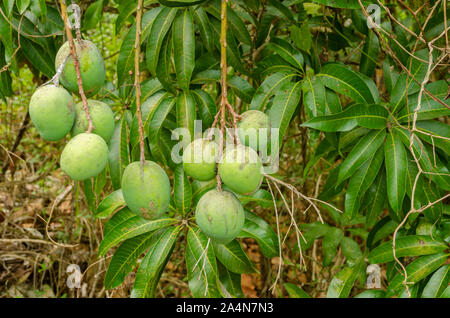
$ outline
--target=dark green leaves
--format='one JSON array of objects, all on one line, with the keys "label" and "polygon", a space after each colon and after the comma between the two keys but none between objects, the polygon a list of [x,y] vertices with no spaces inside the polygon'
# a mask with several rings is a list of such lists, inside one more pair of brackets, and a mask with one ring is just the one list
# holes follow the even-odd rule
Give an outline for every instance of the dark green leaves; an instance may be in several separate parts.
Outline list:
[{"label": "dark green leaves", "polygon": [[177,127],[184,128],[188,130],[190,135],[190,140],[183,140],[183,143],[188,143],[194,139],[194,122],[196,118],[196,107],[194,98],[190,92],[183,92],[178,95],[176,105]]},{"label": "dark green leaves", "polygon": [[191,206],[192,198],[192,189],[186,174],[184,173],[183,165],[179,164],[175,170],[174,177],[174,201],[176,208],[180,210],[181,214],[184,215],[189,212]]},{"label": "dark green leaves", "polygon": [[379,42],[378,38],[373,30],[369,30],[367,35],[365,39],[364,46],[361,53],[361,58],[360,62],[359,71],[369,77],[371,77],[375,69],[377,61],[379,50]]},{"label": "dark green leaves", "polygon": [[[447,245],[439,241],[433,239],[429,236],[413,235],[402,237],[396,239],[396,257],[428,255],[442,252],[447,249]],[[393,253],[393,248],[392,241],[382,244],[371,251],[369,255],[369,259],[370,263],[386,263],[394,260]]]},{"label": "dark green leaves", "polygon": [[385,139],[386,134],[384,129],[380,130],[374,130],[370,132],[359,140],[342,164],[340,168],[338,177],[337,184],[339,184],[346,179],[352,175],[362,164],[374,154],[383,143]]},{"label": "dark green leaves", "polygon": [[363,258],[361,257],[355,265],[351,267],[346,267],[337,274],[332,280],[329,286],[327,293],[327,298],[344,298],[348,297],[355,282],[358,277],[358,274],[365,265]]},{"label": "dark green leaves", "polygon": [[377,129],[385,128],[388,115],[387,111],[384,107],[375,104],[371,105],[361,104],[355,104],[338,113],[326,116],[321,116],[315,117],[303,124],[303,126],[329,132],[344,131],[348,131],[354,128],[358,125],[366,128]]},{"label": "dark green leaves", "polygon": [[324,255],[323,264],[324,266],[328,266],[332,261],[336,253],[337,249],[338,246],[342,239],[344,235],[343,231],[341,229],[333,227],[330,227],[325,235],[324,240],[323,238],[322,246]]},{"label": "dark green leaves", "polygon": [[324,85],[337,92],[351,98],[356,102],[371,104],[378,102],[378,91],[373,81],[354,71],[342,64],[336,63],[330,63],[323,66],[321,72],[316,76],[320,77]]},{"label": "dark green leaves", "polygon": [[95,217],[102,218],[106,217],[110,215],[115,211],[120,208],[125,206],[126,204],[121,189],[115,191],[110,194],[105,198],[102,201],[98,206],[94,214]]},{"label": "dark green leaves", "polygon": [[167,228],[164,232],[159,234],[152,245],[153,245],[147,254],[143,259],[138,271],[137,270],[134,286],[131,295],[134,298],[146,298],[155,296],[156,287],[164,268],[167,263],[175,243],[181,226]]},{"label": "dark green leaves", "polygon": [[190,10],[186,9],[178,12],[173,22],[173,32],[172,30],[174,53],[174,64],[178,83],[181,89],[188,90],[190,81],[195,65],[195,51],[194,22]]},{"label": "dark green leaves", "polygon": [[395,212],[399,212],[401,210],[404,196],[406,191],[406,170],[408,165],[405,148],[404,147],[399,136],[395,132],[391,131],[388,135],[384,146],[386,173],[388,182],[387,183],[387,191],[389,204]]},{"label": "dark green leaves", "polygon": [[250,273],[255,272],[255,268],[251,261],[245,252],[242,248],[237,240],[234,240],[229,243],[225,245],[223,244],[213,244],[214,248],[215,255],[226,268],[232,272],[240,274],[245,273]]}]

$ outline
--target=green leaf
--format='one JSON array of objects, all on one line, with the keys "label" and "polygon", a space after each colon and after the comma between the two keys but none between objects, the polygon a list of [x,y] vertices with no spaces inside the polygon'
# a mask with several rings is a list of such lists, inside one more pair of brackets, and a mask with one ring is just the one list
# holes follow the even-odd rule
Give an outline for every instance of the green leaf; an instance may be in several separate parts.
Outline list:
[{"label": "green leaf", "polygon": [[115,288],[122,284],[126,276],[133,270],[136,265],[138,258],[158,240],[164,230],[160,230],[150,233],[146,233],[127,240],[122,243],[115,252],[108,267],[104,280],[105,288],[110,289]]},{"label": "green leaf", "polygon": [[25,10],[26,11],[30,4],[31,0],[16,0],[16,4],[17,8],[19,11],[20,15],[24,14]]},{"label": "green leaf", "polygon": [[444,265],[435,272],[431,277],[424,289],[422,293],[422,298],[437,298],[441,296],[445,289],[449,286],[450,278],[450,265]]},{"label": "green leaf", "polygon": [[164,88],[168,91],[175,94],[176,91],[172,83],[171,70],[172,72],[172,60],[171,62],[173,43],[171,33],[173,31],[169,31],[169,34],[165,38],[162,45],[160,52],[158,63],[156,71],[156,75],[158,79],[161,83]]},{"label": "green leaf", "polygon": [[290,298],[312,298],[308,294],[299,287],[296,285],[289,283],[284,283],[283,285],[288,293]]},{"label": "green leaf", "polygon": [[396,228],[399,224],[393,220],[388,216],[375,223],[377,224],[372,228],[367,238],[367,242],[366,243],[370,250],[377,242],[385,238],[394,232]]},{"label": "green leaf", "polygon": [[266,190],[260,188],[255,192],[250,195],[244,195],[236,194],[236,195],[241,202],[244,207],[247,203],[253,202],[257,203],[260,206],[264,208],[269,208],[273,207],[273,200],[271,194]]},{"label": "green leaf", "polygon": [[292,47],[288,42],[279,38],[272,38],[270,42],[267,44],[267,48],[271,50],[279,55],[287,62],[297,69],[303,71],[304,58],[301,52]]},{"label": "green leaf", "polygon": [[84,14],[83,29],[87,30],[95,28],[99,22],[101,18],[103,7],[103,0],[98,0],[89,5]]},{"label": "green leaf", "polygon": [[[428,255],[442,252],[447,249],[447,245],[444,243],[431,238],[430,236],[412,235],[401,237],[396,239],[396,257]],[[372,264],[389,262],[394,260],[393,254],[392,241],[382,244],[371,251],[369,255],[369,260]]]},{"label": "green leaf", "polygon": [[358,259],[362,257],[363,255],[360,248],[358,243],[357,243],[352,239],[347,237],[343,237],[340,243],[342,250],[343,255],[345,256],[347,260],[353,263],[354,262]]},{"label": "green leaf", "polygon": [[385,292],[382,290],[377,289],[373,289],[371,290],[367,290],[355,296],[354,298],[385,298]]},{"label": "green leaf", "polygon": [[337,252],[337,248],[341,241],[344,236],[344,234],[342,230],[338,228],[330,227],[324,237],[322,243],[322,247],[324,255],[323,260],[323,266],[328,266],[332,261]]},{"label": "green leaf", "polygon": [[[109,249],[113,246],[124,240],[132,238],[144,233],[150,232],[162,228],[167,227],[179,221],[172,218],[164,218],[153,220],[148,220],[136,215],[123,221],[121,216],[117,219],[113,217],[108,223],[112,221],[113,226],[107,234],[105,229],[104,237],[99,247],[99,256],[104,256]],[[118,215],[116,212],[115,216]],[[120,211],[126,210],[124,209]]]},{"label": "green leaf", "polygon": [[172,33],[173,39],[175,72],[176,72],[178,83],[181,89],[188,90],[191,78],[195,65],[195,47],[194,24],[192,16],[189,9],[185,9],[178,12],[173,22],[173,31]]},{"label": "green leaf", "polygon": [[450,298],[450,286],[447,286],[447,287],[443,292],[440,297],[441,298]]},{"label": "green leaf", "polygon": [[[424,86],[428,91],[440,100],[440,102],[436,101],[424,92],[421,99],[420,108],[417,112],[417,120],[427,120],[450,115],[450,99],[446,99],[448,87],[446,80],[435,81]],[[399,122],[403,122],[412,121],[413,119],[414,112],[418,106],[419,92],[408,96],[408,105],[400,111],[397,118]]]},{"label": "green leaf", "polygon": [[304,92],[304,101],[306,108],[309,112],[310,117],[323,116],[341,112],[342,110],[339,98],[335,92],[325,87],[322,83],[319,78],[306,76],[304,83],[302,87]]},{"label": "green leaf", "polygon": [[45,50],[40,46],[24,37],[21,37],[21,51],[25,56],[29,60],[33,66],[46,76],[49,78],[52,78],[55,72],[55,68],[54,63],[52,63],[53,60],[46,50]]},{"label": "green leaf", "polygon": [[328,132],[345,131],[353,130],[357,125],[367,128],[374,129],[381,129],[385,127],[388,116],[388,112],[384,107],[375,104],[371,105],[361,104],[356,104],[346,108],[344,111],[335,114],[315,117],[301,125],[303,126]]},{"label": "green leaf", "polygon": [[328,288],[327,293],[327,298],[347,298],[350,294],[352,288],[357,278],[359,272],[365,265],[363,257],[361,257],[356,264],[352,267],[346,267],[338,273],[335,276],[332,280]]},{"label": "green leaf", "polygon": [[207,14],[203,8],[199,7],[194,10],[192,10],[192,14],[195,22],[198,28],[204,45],[209,52],[213,52],[214,50],[214,40],[212,31],[210,25],[209,19]]},{"label": "green leaf", "polygon": [[94,214],[95,217],[100,218],[104,218],[110,215],[122,207],[126,205],[121,189],[114,191],[101,201],[96,210]]},{"label": "green leaf", "polygon": [[214,298],[221,297],[218,285],[218,276],[219,278],[216,259],[211,242],[208,247],[208,238],[198,229],[189,228],[187,236],[186,253],[186,265],[190,290],[195,298],[205,298],[203,297]]},{"label": "green leaf", "polygon": [[157,284],[173,250],[178,235],[181,229],[181,225],[176,227],[171,227],[165,230],[162,234],[157,237],[152,245],[153,245],[142,261],[136,275],[135,281],[131,295],[132,298],[153,298],[155,295]]},{"label": "green leaf", "polygon": [[269,224],[260,217],[253,213],[245,211],[246,219],[242,230],[238,237],[241,238],[245,238],[249,237],[256,240],[260,248],[261,253],[265,256],[269,258],[273,257],[278,255],[279,251],[278,236],[272,229]]},{"label": "green leaf", "polygon": [[[444,264],[449,256],[449,254],[440,253],[436,254],[423,256],[415,260],[406,267],[407,277],[407,282],[415,284],[433,272],[437,269]],[[399,272],[391,281],[386,292],[386,296],[389,297],[396,294],[402,290],[403,286],[404,276]]]},{"label": "green leaf", "polygon": [[281,146],[281,142],[290,122],[300,100],[301,94],[301,81],[296,83],[289,83],[285,84],[281,90],[277,92],[274,98],[272,107],[269,111],[269,115],[271,122],[271,128],[279,128],[279,146]]},{"label": "green leaf", "polygon": [[372,104],[377,102],[379,96],[374,96],[372,85],[376,87],[372,80],[364,80],[360,75],[343,64],[335,63],[328,63],[322,67],[321,73],[317,74],[316,76],[321,78],[324,85],[337,92],[351,98],[358,103],[363,103]]},{"label": "green leaf", "polygon": [[109,144],[109,153],[108,158],[110,175],[113,187],[115,190],[121,188],[121,179],[123,171],[130,161],[129,157],[128,144],[128,127],[125,120],[124,115],[120,120],[116,122],[114,131]]},{"label": "green leaf", "polygon": [[176,98],[170,97],[163,100],[158,106],[153,113],[150,119],[148,130],[149,145],[153,156],[160,162],[166,164],[167,160],[163,152],[160,144],[161,138],[161,131],[163,124],[173,107],[176,103]]},{"label": "green leaf", "polygon": [[241,285],[241,275],[234,273],[230,271],[223,265],[219,262],[217,262],[218,269],[219,275],[219,285],[222,293],[226,298],[236,297],[240,298],[244,297]]},{"label": "green leaf", "polygon": [[176,207],[180,210],[182,215],[184,215],[190,211],[191,204],[192,200],[192,189],[187,176],[184,171],[182,163],[175,168],[174,177],[174,202]]},{"label": "green leaf", "polygon": [[194,96],[196,103],[198,107],[200,117],[202,121],[202,125],[205,127],[211,127],[212,124],[217,111],[216,108],[215,102],[210,94],[200,89],[191,91],[192,96]]},{"label": "green leaf", "polygon": [[146,59],[147,67],[152,75],[156,76],[156,72],[160,50],[164,39],[171,26],[174,19],[178,10],[174,8],[163,7],[161,11],[157,15],[155,19],[150,28],[149,35],[147,42],[146,55]]},{"label": "green leaf", "polygon": [[[311,2],[319,3],[327,6],[336,8],[353,9],[360,9],[360,6],[358,1],[340,0],[314,0]],[[366,6],[366,5],[370,4],[370,2],[365,0],[360,1]]]},{"label": "green leaf", "polygon": [[404,197],[406,190],[406,169],[408,164],[405,149],[399,136],[395,132],[391,131],[387,137],[384,147],[386,172],[388,182],[387,183],[387,187],[388,201],[393,210],[397,213],[401,210]]},{"label": "green leaf", "polygon": [[312,44],[312,34],[311,34],[309,25],[306,20],[299,29],[299,27],[295,25],[293,25],[289,28],[291,35],[292,39],[297,48],[298,48],[304,51],[309,52]]},{"label": "green leaf", "polygon": [[177,96],[176,109],[176,113],[177,127],[184,128],[188,130],[190,134],[190,140],[183,140],[183,144],[187,144],[191,142],[194,138],[194,124],[196,117],[196,106],[194,98],[190,92],[182,92]]},{"label": "green leaf", "polygon": [[359,140],[357,144],[353,148],[341,165],[338,176],[337,184],[339,184],[343,181],[350,177],[356,170],[378,150],[385,140],[386,133],[384,129],[379,130],[373,130]]},{"label": "green leaf", "polygon": [[[416,121],[416,128],[420,131],[416,133],[420,138],[428,143],[437,147],[444,151],[448,155],[450,155],[450,142],[449,140],[437,137],[432,137],[426,134],[431,134],[435,136],[439,136],[443,137],[450,136],[450,125],[444,123],[439,121],[433,120],[428,120],[424,121]],[[425,133],[419,133],[423,131]]]},{"label": "green leaf", "polygon": [[[250,34],[246,26],[239,16],[238,16],[230,6],[227,6],[227,16],[228,26],[231,30],[233,34],[239,41],[248,45],[252,47],[252,42]],[[207,11],[216,18],[220,20],[221,12],[221,0],[212,0],[206,8]]]},{"label": "green leaf", "polygon": [[394,67],[390,65],[388,61],[386,59],[383,63],[383,75],[384,83],[389,94],[391,94],[398,78],[399,74],[394,70],[393,69]]},{"label": "green leaf", "polygon": [[225,244],[219,244],[213,243],[214,251],[216,256],[219,260],[226,268],[232,272],[239,274],[248,273],[252,273],[256,271],[254,266],[249,258],[237,240],[234,240],[229,243]]},{"label": "green leaf", "polygon": [[269,0],[268,3],[269,12],[270,12],[280,18],[283,19],[290,21],[295,21],[292,11],[282,3],[280,1],[274,0]]},{"label": "green leaf", "polygon": [[368,35],[366,36],[363,48],[361,52],[361,58],[359,67],[359,71],[369,77],[372,77],[376,66],[379,52],[379,41],[374,31],[369,30]]},{"label": "green leaf", "polygon": [[[366,196],[369,202],[365,204],[366,210],[366,228],[372,227],[376,222],[378,217],[381,213],[386,202],[387,192],[386,175],[383,169],[378,175],[375,181],[367,191]],[[368,202],[365,199],[364,202]]]},{"label": "green leaf", "polygon": [[359,210],[361,201],[363,196],[368,189],[372,184],[377,176],[381,166],[383,162],[384,154],[382,148],[380,147],[375,154],[364,163],[352,176],[349,181],[347,189],[345,196],[345,212],[343,216],[347,216],[350,220],[354,218]]}]

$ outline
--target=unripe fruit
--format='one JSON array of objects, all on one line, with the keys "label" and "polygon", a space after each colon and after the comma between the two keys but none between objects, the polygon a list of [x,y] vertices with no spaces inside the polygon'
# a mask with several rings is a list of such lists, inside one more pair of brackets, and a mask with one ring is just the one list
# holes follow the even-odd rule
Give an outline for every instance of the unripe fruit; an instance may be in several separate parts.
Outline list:
[{"label": "unripe fruit", "polygon": [[[96,134],[100,136],[108,143],[114,131],[115,122],[113,113],[110,107],[106,104],[102,102],[94,100],[88,99],[88,107],[89,111],[94,127],[92,133]],[[84,132],[88,129],[88,121],[87,116],[83,108],[83,103],[81,102],[75,105],[76,116],[74,125],[72,129],[72,135],[74,136]]]},{"label": "unripe fruit", "polygon": [[225,244],[231,241],[237,237],[241,231],[245,221],[245,214],[242,205],[235,195],[228,191],[220,191],[216,189],[213,189],[204,194],[200,199],[197,205],[195,213],[196,221],[202,232],[216,242],[221,244]]},{"label": "unripe fruit", "polygon": [[[105,82],[105,64],[100,52],[92,42],[86,40],[74,41],[79,63],[80,61],[80,70],[85,96],[91,96],[97,93]],[[69,42],[67,40],[61,47],[57,53],[55,61],[55,66],[57,70],[61,64],[68,55],[69,55],[60,78],[61,83],[70,91],[78,94],[79,91],[74,63],[71,53]]]},{"label": "unripe fruit", "polygon": [[49,141],[56,141],[61,139],[69,132],[73,125],[75,117],[75,112],[72,97],[64,88],[52,85],[47,85],[39,88],[34,92],[30,100],[29,109],[30,118],[42,138]]},{"label": "unripe fruit", "polygon": [[201,138],[195,140],[188,145],[185,149],[183,153],[183,162],[184,170],[186,174],[197,180],[204,181],[208,181],[215,177],[216,173],[216,158],[218,150],[218,147],[216,143],[212,141],[207,141],[209,140]]},{"label": "unripe fruit", "polygon": [[82,133],[72,138],[65,147],[61,155],[60,162],[61,169],[70,177],[74,180],[84,180],[95,176],[101,172],[106,166],[108,158],[108,147],[105,141],[98,135],[90,133]]},{"label": "unripe fruit", "polygon": [[256,110],[249,110],[241,114],[241,119],[238,125],[238,134],[240,139],[243,144],[252,148],[257,151],[266,148],[268,143],[270,139],[271,127],[270,119],[268,115],[263,112]]},{"label": "unripe fruit", "polygon": [[226,149],[221,161],[219,164],[218,169],[220,177],[225,185],[227,186],[233,191],[239,194],[250,194],[256,191],[261,185],[263,176],[262,173],[262,164],[257,153],[252,149],[242,145],[235,146],[237,147],[230,146]]},{"label": "unripe fruit", "polygon": [[135,213],[149,219],[156,219],[160,217],[167,211],[169,206],[171,189],[169,179],[165,171],[156,163],[152,161],[145,161],[143,166],[141,176],[141,165],[139,160],[130,164],[125,168],[122,179],[122,192],[129,209]]}]

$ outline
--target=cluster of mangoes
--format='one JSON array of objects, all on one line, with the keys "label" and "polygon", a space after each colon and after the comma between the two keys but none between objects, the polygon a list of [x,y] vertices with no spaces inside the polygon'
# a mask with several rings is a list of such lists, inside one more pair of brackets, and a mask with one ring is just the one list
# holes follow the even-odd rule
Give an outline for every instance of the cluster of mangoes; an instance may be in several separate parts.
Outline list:
[{"label": "cluster of mangoes", "polygon": [[[55,64],[56,69],[60,68],[61,64],[65,62],[59,80],[64,87],[49,84],[39,87],[32,95],[29,106],[29,112],[31,120],[42,138],[49,141],[56,141],[60,140],[70,133],[72,137],[63,150],[60,160],[61,169],[74,180],[84,180],[95,176],[105,168],[108,158],[108,143],[114,131],[114,118],[112,110],[107,104],[88,98],[88,108],[94,127],[93,133],[86,133],[88,126],[88,120],[82,102],[74,105],[71,93],[78,94],[79,90],[74,62],[71,54],[69,42],[65,42],[61,47],[56,55]],[[105,82],[105,66],[104,61],[98,49],[92,42],[85,40],[74,40],[75,46],[80,66],[80,74],[82,79],[85,95],[89,97],[97,93]]]}]

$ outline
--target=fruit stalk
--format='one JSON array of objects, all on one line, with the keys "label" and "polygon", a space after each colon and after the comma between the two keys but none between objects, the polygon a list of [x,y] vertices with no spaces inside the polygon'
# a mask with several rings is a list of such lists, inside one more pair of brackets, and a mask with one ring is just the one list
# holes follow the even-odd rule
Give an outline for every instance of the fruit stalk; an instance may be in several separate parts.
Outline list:
[{"label": "fruit stalk", "polygon": [[68,24],[68,20],[67,7],[64,0],[60,0],[61,14],[62,19],[64,23],[66,35],[68,39],[71,51],[71,54],[74,61],[74,65],[76,72],[77,82],[79,90],[80,95],[83,103],[83,110],[85,111],[88,122],[88,126],[87,133],[91,133],[94,128],[93,122],[89,112],[87,99],[84,91],[82,79],[81,77],[80,66],[73,38],[71,29]]},{"label": "fruit stalk", "polygon": [[135,50],[135,83],[134,83],[136,91],[136,114],[138,119],[140,147],[140,156],[141,167],[142,169],[145,161],[144,139],[143,134],[143,125],[141,109],[141,98],[140,75],[139,63],[140,55],[140,46],[141,26],[143,1],[139,0],[138,2],[136,20],[136,27]]}]

